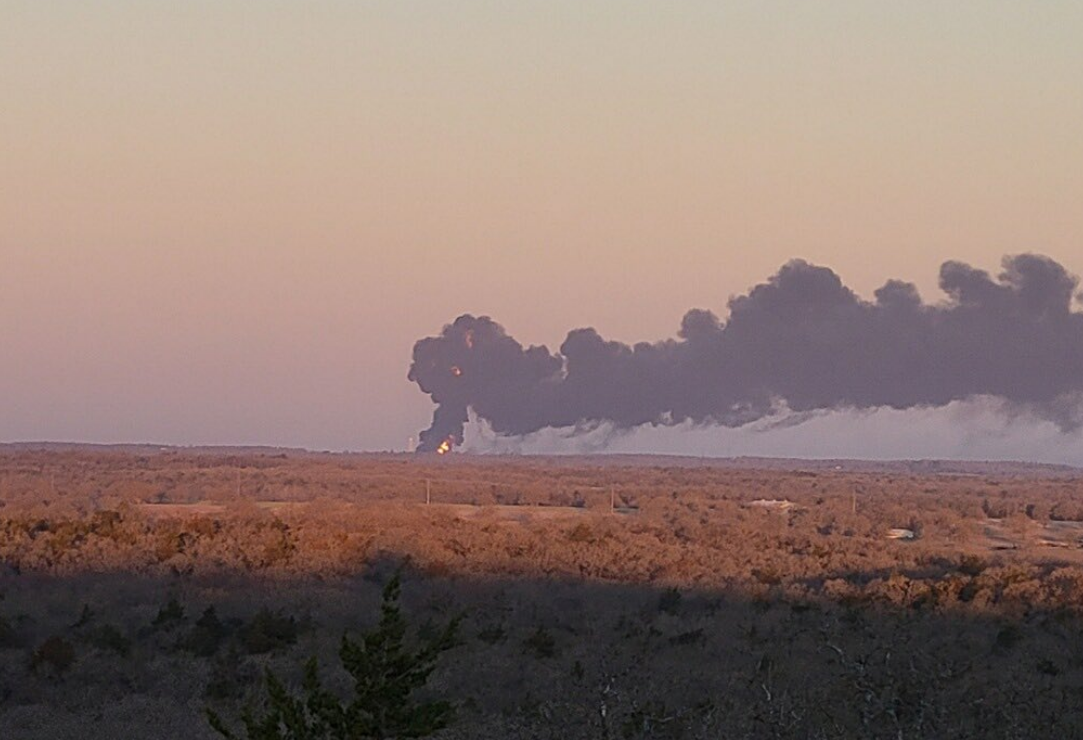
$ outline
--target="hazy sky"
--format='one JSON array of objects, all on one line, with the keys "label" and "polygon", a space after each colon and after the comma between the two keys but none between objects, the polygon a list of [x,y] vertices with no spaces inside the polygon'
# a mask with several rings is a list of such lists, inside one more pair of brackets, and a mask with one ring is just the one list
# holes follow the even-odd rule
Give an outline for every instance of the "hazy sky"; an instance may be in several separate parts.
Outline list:
[{"label": "hazy sky", "polygon": [[[939,262],[952,257],[995,271],[1003,254],[1037,250],[1083,272],[1083,4],[1071,0],[918,2],[637,2],[633,0],[477,2],[105,0],[91,2],[0,1],[0,438],[191,443],[274,443],[338,449],[394,449],[427,424],[432,405],[406,378],[412,344],[464,311],[492,315],[523,341],[558,345],[568,329],[591,324],[607,336],[630,341],[672,337],[686,308],[725,310],[725,302],[797,255],[832,267],[865,296],[889,276],[912,280],[933,300]],[[820,454],[826,432],[834,454],[910,455],[932,439],[979,441],[945,454],[1083,459],[1081,440],[987,429],[987,416],[957,412],[839,423],[743,436],[640,435],[645,447],[714,453],[759,451]],[[923,424],[938,433],[902,434]]]}]

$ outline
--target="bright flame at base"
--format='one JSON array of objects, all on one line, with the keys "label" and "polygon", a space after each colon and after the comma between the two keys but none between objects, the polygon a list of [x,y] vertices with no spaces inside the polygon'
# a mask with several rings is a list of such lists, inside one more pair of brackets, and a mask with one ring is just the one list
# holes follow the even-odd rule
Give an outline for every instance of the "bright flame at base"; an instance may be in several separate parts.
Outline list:
[{"label": "bright flame at base", "polygon": [[451,451],[451,442],[449,439],[445,439],[439,446],[435,451],[440,455],[444,455]]}]

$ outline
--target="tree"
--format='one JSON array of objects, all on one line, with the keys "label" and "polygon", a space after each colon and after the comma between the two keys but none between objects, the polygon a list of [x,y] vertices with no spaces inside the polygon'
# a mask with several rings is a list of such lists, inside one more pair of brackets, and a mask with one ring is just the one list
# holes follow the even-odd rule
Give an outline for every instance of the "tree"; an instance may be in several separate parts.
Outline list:
[{"label": "tree", "polygon": [[[453,716],[453,705],[447,701],[416,701],[413,695],[426,684],[440,655],[455,645],[460,618],[454,618],[435,636],[412,648],[407,645],[407,623],[398,604],[401,590],[401,578],[397,573],[384,587],[380,621],[377,626],[354,640],[344,634],[339,652],[342,665],[354,680],[353,698],[344,704],[336,694],[322,687],[317,661],[313,656],[306,664],[301,697],[294,696],[273,672],[267,670],[265,712],[260,718],[250,708],[243,712],[241,720],[248,740],[352,740],[426,737],[448,725]],[[239,740],[216,713],[208,709],[207,714],[211,727],[228,740]]]}]

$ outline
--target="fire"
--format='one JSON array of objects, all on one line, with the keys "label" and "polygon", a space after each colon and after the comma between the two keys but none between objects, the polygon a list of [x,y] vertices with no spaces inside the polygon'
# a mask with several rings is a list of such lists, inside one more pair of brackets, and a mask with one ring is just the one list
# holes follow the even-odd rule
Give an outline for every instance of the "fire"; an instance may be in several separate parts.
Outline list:
[{"label": "fire", "polygon": [[451,368],[451,372],[454,376],[458,377],[462,375],[462,371],[460,367],[456,366],[452,366]]},{"label": "fire", "polygon": [[436,452],[440,455],[444,455],[450,452],[452,448],[452,443],[450,438],[445,440],[437,447]]}]

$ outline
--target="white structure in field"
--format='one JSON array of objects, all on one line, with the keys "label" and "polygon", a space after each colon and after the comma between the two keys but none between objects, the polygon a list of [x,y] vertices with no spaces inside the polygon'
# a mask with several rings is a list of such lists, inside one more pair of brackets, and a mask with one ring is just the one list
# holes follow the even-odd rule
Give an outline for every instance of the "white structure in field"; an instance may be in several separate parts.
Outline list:
[{"label": "white structure in field", "polygon": [[915,539],[915,533],[912,529],[896,528],[888,530],[887,538],[897,540],[911,540]]},{"label": "white structure in field", "polygon": [[748,502],[747,506],[751,507],[768,509],[785,512],[795,508],[796,504],[788,500],[768,499],[759,499]]}]

